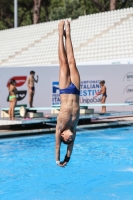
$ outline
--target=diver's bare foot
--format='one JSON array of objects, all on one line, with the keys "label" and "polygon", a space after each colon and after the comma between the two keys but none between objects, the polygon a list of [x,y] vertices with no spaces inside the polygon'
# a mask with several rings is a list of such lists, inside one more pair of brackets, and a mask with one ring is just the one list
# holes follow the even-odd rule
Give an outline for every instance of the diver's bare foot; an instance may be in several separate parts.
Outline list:
[{"label": "diver's bare foot", "polygon": [[67,19],[65,22],[65,27],[66,35],[70,35],[70,23]]},{"label": "diver's bare foot", "polygon": [[58,28],[59,36],[63,36],[64,34],[64,20],[61,20],[58,25]]},{"label": "diver's bare foot", "polygon": [[14,117],[12,117],[11,120],[16,120],[16,118]]}]

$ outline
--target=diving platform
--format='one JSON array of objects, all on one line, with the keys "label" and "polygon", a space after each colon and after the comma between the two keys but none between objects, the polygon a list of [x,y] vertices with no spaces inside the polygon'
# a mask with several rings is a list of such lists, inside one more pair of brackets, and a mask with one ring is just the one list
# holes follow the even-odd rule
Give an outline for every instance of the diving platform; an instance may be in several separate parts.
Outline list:
[{"label": "diving platform", "polygon": [[[28,108],[27,105],[19,105],[19,106],[15,108],[15,119],[10,121],[9,116],[5,116],[0,118],[0,138],[13,137],[33,135],[44,134],[55,133],[56,124],[57,122],[57,118],[58,114],[56,113],[52,113],[50,112],[51,110],[55,110],[59,111],[60,110],[60,106],[47,107],[43,108],[42,107],[36,108]],[[104,114],[102,113],[94,112],[93,104],[87,105],[80,105],[80,110],[84,109],[89,111],[90,107],[93,108],[90,113],[82,112],[80,114],[79,123],[78,121],[77,131],[82,131],[84,130],[104,128],[112,127],[129,126],[133,125],[133,111],[115,112],[108,112]],[[104,106],[132,106],[133,104],[104,104]],[[41,111],[45,111],[43,110],[47,110],[50,114],[45,115],[43,112],[42,113],[40,118],[38,114]],[[9,108],[3,108],[2,107],[1,112],[6,112],[4,113],[8,114]],[[95,106],[102,106],[102,104],[95,104]],[[29,113],[31,113],[33,117],[30,117]]]}]

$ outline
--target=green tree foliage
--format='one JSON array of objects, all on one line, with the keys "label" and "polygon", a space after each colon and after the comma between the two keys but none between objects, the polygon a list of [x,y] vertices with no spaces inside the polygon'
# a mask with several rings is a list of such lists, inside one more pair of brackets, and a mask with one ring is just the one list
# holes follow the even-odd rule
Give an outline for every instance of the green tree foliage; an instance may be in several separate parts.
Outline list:
[{"label": "green tree foliage", "polygon": [[23,26],[28,25],[33,23],[33,1],[31,0],[30,1],[26,0],[18,0],[18,26]]},{"label": "green tree foliage", "polygon": [[0,0],[0,29],[4,29],[8,27],[9,28],[11,28],[13,25],[13,15],[14,17],[13,10],[13,3],[11,1],[5,0]]},{"label": "green tree foliage", "polygon": [[86,0],[80,0],[80,4],[82,11],[83,15],[97,13],[99,11],[97,7],[95,6],[91,0],[90,1]]},{"label": "green tree foliage", "polygon": [[[119,9],[133,6],[133,0],[41,0],[41,6],[39,12],[39,18],[38,23],[43,22],[65,18],[70,18],[75,19],[79,17],[81,15],[91,14],[100,12],[109,11],[110,7],[111,1],[116,1],[116,9]],[[14,0],[0,0],[0,30],[14,27]],[[33,10],[34,6],[34,0],[18,0],[18,24],[19,26],[23,26],[33,24],[34,14]]]},{"label": "green tree foliage", "polygon": [[[0,29],[13,28],[14,26],[14,1],[12,0],[11,1],[7,0],[0,0]],[[18,3],[18,26],[22,26],[32,24],[33,20],[33,3],[32,1],[24,0],[19,0]]]},{"label": "green tree foliage", "polygon": [[70,18],[74,19],[81,15],[83,15],[83,11],[81,6],[80,5],[80,1],[78,0],[64,0],[63,6],[60,5],[59,7],[53,7],[50,12],[49,17],[50,15],[50,20],[54,20],[66,18]]}]

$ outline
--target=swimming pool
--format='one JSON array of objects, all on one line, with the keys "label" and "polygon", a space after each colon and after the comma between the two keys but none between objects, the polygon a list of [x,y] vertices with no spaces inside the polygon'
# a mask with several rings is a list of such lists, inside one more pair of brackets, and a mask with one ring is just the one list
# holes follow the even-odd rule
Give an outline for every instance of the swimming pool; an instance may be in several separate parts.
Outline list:
[{"label": "swimming pool", "polygon": [[[133,127],[127,127],[125,128],[97,130],[93,130],[79,133],[77,135],[73,152],[70,162],[66,168],[61,168],[55,165],[54,151],[55,141],[54,135],[45,135],[37,137],[27,137],[7,140],[0,140],[0,200],[105,200],[113,200],[117,199],[124,200],[133,200]],[[61,157],[64,158],[66,146],[62,145]]]}]

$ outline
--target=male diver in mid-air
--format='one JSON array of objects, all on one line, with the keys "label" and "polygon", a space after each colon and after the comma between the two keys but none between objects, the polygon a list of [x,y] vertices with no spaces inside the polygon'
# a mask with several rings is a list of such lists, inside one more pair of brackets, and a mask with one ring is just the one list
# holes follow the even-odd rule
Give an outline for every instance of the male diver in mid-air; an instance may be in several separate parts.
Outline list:
[{"label": "male diver in mid-air", "polygon": [[[80,113],[79,110],[79,106],[80,84],[80,76],[77,68],[76,65],[71,39],[70,29],[70,25],[69,21],[65,20],[67,21],[61,20],[58,26],[59,36],[58,52],[60,68],[59,75],[59,79],[60,97],[61,105],[59,114],[57,119],[56,132],[56,164],[62,167],[63,167],[69,162],[70,158],[73,148],[74,142],[76,135],[76,127],[78,123]],[[61,142],[62,142],[67,145],[67,150],[66,155],[64,159],[64,161],[60,162],[60,152]],[[64,43],[63,36],[65,39],[65,46]]]}]

